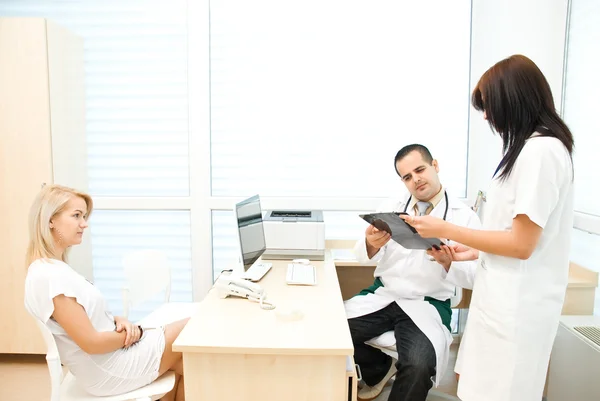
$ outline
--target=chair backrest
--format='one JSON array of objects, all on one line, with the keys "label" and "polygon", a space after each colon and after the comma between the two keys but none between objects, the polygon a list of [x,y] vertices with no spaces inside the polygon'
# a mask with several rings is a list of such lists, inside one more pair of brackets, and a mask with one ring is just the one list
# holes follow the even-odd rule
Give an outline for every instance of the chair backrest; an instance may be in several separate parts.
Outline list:
[{"label": "chair backrest", "polygon": [[463,292],[462,288],[458,287],[455,287],[455,294],[450,298],[451,300],[451,308],[455,308],[458,304],[459,305],[462,299]]},{"label": "chair backrest", "polygon": [[128,317],[129,307],[133,307],[153,297],[158,293],[165,292],[165,303],[170,300],[171,276],[170,267],[165,253],[157,250],[142,250],[129,253],[123,259],[123,265],[125,278],[126,282],[123,291],[124,315]]},{"label": "chair backrest", "polygon": [[51,386],[51,401],[59,401],[60,397],[60,388],[63,378],[63,372],[60,358],[54,337],[50,330],[46,325],[36,318],[35,320],[42,334],[47,349],[46,358],[50,376]]}]

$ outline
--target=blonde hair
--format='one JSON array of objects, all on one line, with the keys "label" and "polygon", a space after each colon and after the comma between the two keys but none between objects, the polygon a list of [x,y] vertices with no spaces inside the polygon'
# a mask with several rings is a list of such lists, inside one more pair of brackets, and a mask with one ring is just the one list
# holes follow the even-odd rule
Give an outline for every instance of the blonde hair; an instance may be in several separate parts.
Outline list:
[{"label": "blonde hair", "polygon": [[[74,197],[78,197],[84,200],[87,206],[87,212],[86,221],[89,217],[93,208],[93,202],[91,198],[88,194],[80,192],[74,189],[58,185],[46,185],[39,193],[36,197],[31,207],[29,217],[29,241],[26,258],[27,267],[36,260],[42,258],[57,258],[55,242],[50,227],[50,220],[65,210],[67,203]],[[65,251],[60,259],[64,262],[67,262],[67,251]]]}]

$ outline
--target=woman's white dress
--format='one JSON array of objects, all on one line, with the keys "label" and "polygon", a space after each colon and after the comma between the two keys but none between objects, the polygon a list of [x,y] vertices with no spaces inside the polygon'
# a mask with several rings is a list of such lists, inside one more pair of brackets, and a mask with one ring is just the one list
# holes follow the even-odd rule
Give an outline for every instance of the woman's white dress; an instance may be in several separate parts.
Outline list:
[{"label": "woman's white dress", "polygon": [[75,299],[82,306],[96,331],[114,331],[116,327],[114,318],[108,310],[106,301],[98,289],[64,262],[52,259],[38,259],[29,266],[25,284],[25,305],[30,314],[44,323],[54,335],[61,361],[76,378],[78,384],[92,395],[101,396],[113,395],[131,391],[153,382],[158,376],[158,372],[165,345],[164,329],[145,330],[140,341],[126,349],[122,348],[110,353],[93,355],[87,354],[70,338],[62,327],[51,317],[54,311],[53,298],[61,294]]}]

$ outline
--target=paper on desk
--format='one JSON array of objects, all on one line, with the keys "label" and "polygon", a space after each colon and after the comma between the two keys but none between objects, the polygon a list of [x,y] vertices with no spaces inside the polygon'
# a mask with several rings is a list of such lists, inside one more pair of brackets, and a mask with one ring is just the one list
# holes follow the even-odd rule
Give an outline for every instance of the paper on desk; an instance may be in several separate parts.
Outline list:
[{"label": "paper on desk", "polygon": [[353,249],[331,249],[331,253],[334,260],[347,261],[354,261],[356,260],[356,256],[353,251]]}]

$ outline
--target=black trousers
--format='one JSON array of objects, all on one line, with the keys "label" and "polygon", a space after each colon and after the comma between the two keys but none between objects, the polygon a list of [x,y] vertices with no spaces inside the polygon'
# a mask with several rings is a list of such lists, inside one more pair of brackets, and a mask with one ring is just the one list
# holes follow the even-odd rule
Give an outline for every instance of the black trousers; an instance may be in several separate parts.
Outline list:
[{"label": "black trousers", "polygon": [[367,385],[372,386],[380,382],[390,369],[393,359],[378,349],[368,346],[365,342],[388,331],[393,330],[395,334],[398,357],[396,364],[397,373],[388,401],[425,401],[428,393],[433,384],[432,379],[436,372],[436,352],[430,341],[403,310],[399,307],[397,303],[393,302],[385,308],[367,315],[354,318],[348,320],[355,351],[354,355],[355,361],[360,367],[363,379]]}]

